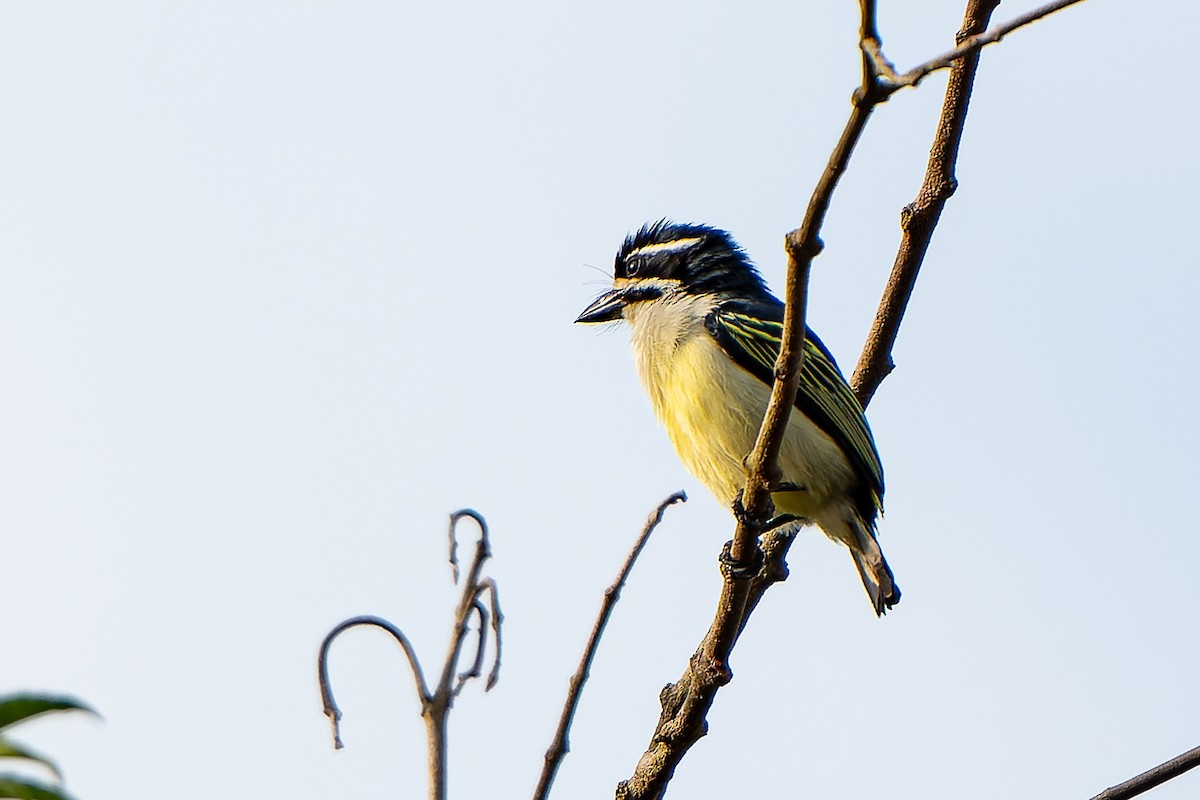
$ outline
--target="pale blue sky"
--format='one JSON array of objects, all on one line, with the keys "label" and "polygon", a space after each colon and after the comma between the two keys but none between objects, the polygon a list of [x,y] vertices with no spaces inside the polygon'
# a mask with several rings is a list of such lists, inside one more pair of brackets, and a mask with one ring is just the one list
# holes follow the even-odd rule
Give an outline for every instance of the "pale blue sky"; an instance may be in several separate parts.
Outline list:
[{"label": "pale blue sky", "polygon": [[[424,740],[399,652],[377,631],[346,635],[331,661],[348,749],[334,753],[315,689],[315,650],[325,631],[348,615],[376,612],[403,625],[427,660],[441,656],[454,594],[442,559],[446,513],[470,505],[490,519],[507,628],[504,673],[493,694],[467,688],[451,721],[452,797],[528,797],[598,601],[652,505],[682,487],[693,500],[670,511],[623,595],[578,716],[557,797],[604,797],[633,768],[657,717],[657,691],[676,678],[711,617],[729,516],[679,465],[637,384],[625,334],[570,324],[601,286],[623,235],[663,215],[731,229],[776,289],[783,285],[782,235],[795,226],[844,120],[858,74],[855,3],[468,4],[209,2],[10,2],[0,6],[0,511],[7,602],[0,687],[70,691],[98,707],[107,721],[49,720],[29,726],[25,740],[59,758],[79,798],[411,797],[423,794]],[[1194,499],[1200,429],[1195,418],[1197,115],[1184,87],[1195,59],[1169,36],[1200,24],[1194,4],[1088,3],[1014,35],[984,55],[959,166],[960,191],[947,208],[895,351],[898,367],[869,408],[889,485],[881,538],[905,597],[893,614],[876,621],[846,553],[813,532],[792,549],[792,579],[769,595],[734,656],[735,679],[709,716],[712,730],[678,771],[673,796],[1085,797],[1200,743]],[[896,249],[898,212],[916,194],[945,82],[941,76],[879,108],[832,209],[813,276],[809,321],[850,371]],[[881,8],[885,50],[903,68],[949,47],[962,3],[926,0]],[[1155,800],[1196,797],[1200,776],[1156,790]],[[1031,6],[1003,4],[998,20]]]}]

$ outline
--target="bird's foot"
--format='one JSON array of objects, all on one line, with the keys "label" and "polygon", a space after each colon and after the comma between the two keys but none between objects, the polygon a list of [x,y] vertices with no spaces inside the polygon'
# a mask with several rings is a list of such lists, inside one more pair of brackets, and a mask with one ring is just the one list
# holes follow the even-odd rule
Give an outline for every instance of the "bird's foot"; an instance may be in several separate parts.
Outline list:
[{"label": "bird's foot", "polygon": [[802,484],[799,484],[788,481],[784,481],[768,487],[771,493],[784,492],[808,492],[808,487]]},{"label": "bird's foot", "polygon": [[768,520],[765,516],[759,515],[751,516],[744,505],[743,494],[743,490],[739,489],[731,504],[731,512],[739,524],[747,526],[755,530],[765,530],[764,526]]},{"label": "bird's foot", "polygon": [[719,558],[722,568],[722,572],[726,573],[735,580],[746,580],[754,577],[761,569],[764,558],[762,550],[755,540],[755,545],[747,558],[740,561],[733,558],[732,553],[733,540],[725,543]]},{"label": "bird's foot", "polygon": [[[806,518],[788,513],[783,513],[770,517],[762,517],[752,518],[744,507],[742,490],[739,490],[731,504],[731,509],[735,518],[740,524],[748,526],[762,534],[769,532],[788,524],[796,522],[807,522]],[[806,487],[791,483],[781,483],[770,491],[807,491]]]}]

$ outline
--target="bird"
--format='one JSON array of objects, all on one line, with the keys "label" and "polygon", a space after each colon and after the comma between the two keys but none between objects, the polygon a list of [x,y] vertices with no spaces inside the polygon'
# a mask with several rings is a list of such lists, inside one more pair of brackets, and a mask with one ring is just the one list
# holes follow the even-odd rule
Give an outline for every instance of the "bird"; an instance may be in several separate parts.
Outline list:
[{"label": "bird", "polygon": [[[678,223],[665,219],[646,224],[626,237],[614,260],[613,284],[579,314],[576,323],[628,322],[637,370],[655,411],[685,467],[721,502],[734,508],[746,479],[744,460],[753,448],[770,395],[783,329],[784,303],[772,294],[753,263],[729,232],[705,225]],[[778,459],[782,481],[771,488],[775,510],[801,524],[815,524],[826,536],[848,548],[876,614],[880,617],[900,600],[900,591],[877,541],[877,520],[881,512],[884,487],[882,464],[862,407],[826,347],[811,329],[806,328],[805,351],[799,386]]]}]

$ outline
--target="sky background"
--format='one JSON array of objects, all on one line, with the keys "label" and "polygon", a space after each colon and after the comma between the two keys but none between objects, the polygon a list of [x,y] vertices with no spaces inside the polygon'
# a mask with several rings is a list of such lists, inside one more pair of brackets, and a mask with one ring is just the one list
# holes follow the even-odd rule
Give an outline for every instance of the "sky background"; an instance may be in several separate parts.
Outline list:
[{"label": "sky background", "polygon": [[[335,645],[331,665],[347,749],[334,752],[314,681],[316,648],[327,629],[352,614],[382,614],[407,630],[431,672],[445,645],[454,598],[443,551],[447,513],[471,505],[490,520],[506,627],[503,675],[492,693],[468,686],[450,719],[452,797],[529,797],[598,601],[654,504],[681,487],[692,500],[669,511],[626,588],[593,669],[555,797],[604,797],[632,771],[658,716],[657,691],[679,675],[712,616],[731,517],[681,468],[637,383],[625,332],[571,324],[604,283],[626,232],[661,216],[730,229],[776,288],[783,287],[783,249],[844,122],[858,74],[856,3],[350,3],[7,1],[0,8],[0,520],[6,613],[0,628],[0,688],[72,692],[105,717],[44,719],[18,730],[23,741],[57,757],[80,800],[240,797],[422,797],[425,741],[400,651],[380,631],[352,631]],[[705,737],[677,771],[672,797],[1084,798],[1199,744],[1196,461],[1197,113],[1185,90],[1195,57],[1170,34],[1200,27],[1197,5],[1089,2],[1012,35],[983,56],[958,167],[959,189],[944,213],[894,353],[897,365],[868,410],[888,476],[881,540],[905,597],[891,615],[875,619],[847,554],[813,531],[792,548],[790,580],[770,592],[739,645]],[[809,319],[849,373],[856,360],[898,243],[898,214],[918,190],[946,79],[937,75],[878,109],[834,201],[812,277]],[[961,0],[880,4],[885,52],[903,69],[949,48],[961,19]],[[1155,800],[1197,797],[1200,774],[1155,790]],[[998,21],[1032,6],[1004,3]]]}]

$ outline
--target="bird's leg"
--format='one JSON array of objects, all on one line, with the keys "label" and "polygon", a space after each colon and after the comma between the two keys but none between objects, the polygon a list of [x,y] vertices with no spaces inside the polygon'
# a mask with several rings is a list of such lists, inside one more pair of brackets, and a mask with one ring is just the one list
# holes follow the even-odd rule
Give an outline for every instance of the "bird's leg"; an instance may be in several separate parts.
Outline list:
[{"label": "bird's leg", "polygon": [[770,532],[795,522],[801,522],[808,521],[803,517],[787,513],[782,513],[771,518],[764,524],[763,534]]},{"label": "bird's leg", "polygon": [[[764,534],[784,526],[805,519],[797,515],[786,513],[781,513],[767,520],[761,529]],[[795,492],[808,492],[808,486],[787,481],[781,481],[768,487],[768,491],[772,493]]]},{"label": "bird's leg", "polygon": [[[748,579],[757,574],[763,562],[763,555],[761,547],[757,546],[757,542],[748,560],[737,561],[732,557],[732,549],[733,541],[728,541],[723,548],[720,557],[720,561],[723,567],[729,570],[730,576],[736,579]],[[763,526],[771,524],[769,520],[757,519],[750,519],[743,501],[743,491],[739,489],[731,505],[731,510],[738,523],[748,525],[754,530],[763,531],[769,529]]]},{"label": "bird's leg", "polygon": [[763,517],[751,518],[744,504],[743,497],[743,490],[739,488],[731,504],[731,511],[738,523],[746,525],[755,530],[762,531],[767,520]]}]

